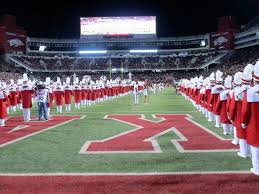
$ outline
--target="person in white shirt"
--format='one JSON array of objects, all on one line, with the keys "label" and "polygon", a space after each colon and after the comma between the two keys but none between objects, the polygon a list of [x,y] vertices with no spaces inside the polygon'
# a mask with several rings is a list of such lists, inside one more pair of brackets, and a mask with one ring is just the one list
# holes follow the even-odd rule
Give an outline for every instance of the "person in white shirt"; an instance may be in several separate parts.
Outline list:
[{"label": "person in white shirt", "polygon": [[132,82],[133,88],[133,93],[134,103],[135,105],[139,104],[139,93],[138,86],[138,82],[134,81]]},{"label": "person in white shirt", "polygon": [[147,80],[145,80],[143,88],[144,102],[146,105],[147,103],[148,89],[148,84]]},{"label": "person in white shirt", "polygon": [[46,120],[48,120],[47,113],[47,105],[49,97],[48,96],[48,89],[46,89],[44,85],[39,85],[37,90],[36,92],[36,96],[38,104],[38,116],[39,116],[38,120],[40,121],[43,116]]}]

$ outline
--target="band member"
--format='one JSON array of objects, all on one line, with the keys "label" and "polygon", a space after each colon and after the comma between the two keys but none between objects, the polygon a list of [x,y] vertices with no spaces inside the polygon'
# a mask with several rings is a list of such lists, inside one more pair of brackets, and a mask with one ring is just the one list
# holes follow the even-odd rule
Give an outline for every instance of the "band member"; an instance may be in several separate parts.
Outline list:
[{"label": "band member", "polygon": [[229,111],[228,115],[229,119],[230,120],[234,127],[233,129],[234,133],[234,140],[231,142],[236,145],[239,144],[239,140],[237,136],[237,126],[238,128],[240,121],[237,119],[240,119],[240,115],[242,106],[242,103],[237,103],[238,101],[237,94],[240,89],[242,82],[242,78],[241,80],[242,74],[241,72],[237,72],[234,76],[234,80],[233,82],[234,88],[232,92],[230,92],[230,94]]},{"label": "band member", "polygon": [[153,85],[153,93],[156,94],[157,84],[155,82]]},{"label": "band member", "polygon": [[[197,106],[197,108],[201,113],[202,109],[202,105],[201,107],[202,103],[202,99],[201,99],[202,97],[201,90],[203,87],[203,76],[200,76],[197,82],[196,93],[196,97],[195,101]],[[160,83],[159,84],[160,86]]]},{"label": "band member", "polygon": [[232,86],[232,78],[231,76],[227,76],[225,79],[224,86],[224,90],[222,91],[221,92],[217,100],[216,107],[216,111],[220,113],[220,120],[222,124],[223,130],[223,134],[225,135],[229,135],[232,131],[233,126],[232,125],[230,120],[228,119],[227,114],[227,102],[229,94],[229,92]]},{"label": "band member", "polygon": [[0,127],[6,126],[5,125],[5,120],[8,115],[7,112],[6,102],[8,97],[6,94],[2,85],[2,83],[0,83]]},{"label": "band member", "polygon": [[259,175],[259,118],[259,66],[259,61],[257,61],[254,68],[254,73],[253,77],[254,81],[254,85],[252,88],[248,89],[245,95],[244,94],[244,99],[242,107],[241,119],[242,127],[246,132],[246,136],[247,144],[249,144],[251,148],[252,160],[252,164],[253,168],[251,168],[251,170],[255,175]]},{"label": "band member", "polygon": [[31,113],[32,103],[32,99],[34,92],[31,85],[30,86],[29,81],[27,75],[28,74],[23,74],[23,85],[20,91],[21,93],[22,100],[23,112],[24,121],[27,122],[31,120]]},{"label": "band member", "polygon": [[18,95],[17,96],[17,108],[21,110],[22,110],[22,99],[20,90],[22,86],[22,79],[19,79],[17,80],[16,91]]},{"label": "band member", "polygon": [[[247,93],[247,91],[250,87],[250,84],[252,80],[252,75],[254,68],[255,67],[251,64],[248,64],[244,69],[241,79],[242,81],[242,85],[239,90],[237,90],[235,94],[237,101],[236,103],[238,111],[237,111],[236,115],[237,119],[236,128],[237,132],[237,136],[239,139],[240,151],[236,154],[239,154],[237,155],[243,158],[251,157],[251,152],[250,147],[247,143],[246,138],[246,130],[243,129],[241,125],[241,117],[242,117],[241,113],[243,102],[244,97]],[[241,109],[240,111],[240,107],[241,105]]]},{"label": "band member", "polygon": [[213,113],[213,109],[212,100],[213,100],[211,92],[212,92],[212,89],[215,85],[215,74],[213,71],[209,77],[209,83],[210,83],[207,87],[205,91],[205,97],[207,106],[208,116],[208,121],[210,122],[215,121],[215,118]]},{"label": "band member", "polygon": [[67,77],[66,82],[66,84],[64,88],[64,92],[65,104],[66,111],[70,112],[71,110],[71,98],[73,94],[73,91],[71,86],[70,85],[70,79],[71,78]]},{"label": "band member", "polygon": [[63,88],[61,84],[60,78],[59,77],[57,78],[56,87],[54,89],[54,96],[56,105],[57,113],[62,113],[62,108],[63,102],[64,92]]},{"label": "band member", "polygon": [[206,116],[207,113],[205,99],[205,92],[207,81],[207,77],[206,80],[205,78],[201,84],[200,95],[200,105],[202,114]]},{"label": "band member", "polygon": [[83,78],[81,84],[81,106],[84,107],[86,106],[86,98],[87,92],[86,91],[87,87],[86,84],[86,80],[87,79]]},{"label": "band member", "polygon": [[86,92],[87,106],[91,106],[91,101],[92,93],[92,89],[90,84],[88,84]]},{"label": "band member", "polygon": [[14,80],[11,79],[10,82],[9,91],[10,101],[11,111],[16,112],[17,100],[19,94],[17,90],[16,89],[16,85],[14,84]]},{"label": "band member", "polygon": [[216,85],[212,88],[211,92],[211,96],[209,97],[213,98],[209,101],[211,101],[212,109],[213,114],[215,119],[215,126],[216,128],[220,128],[221,127],[220,116],[220,110],[218,109],[216,109],[216,105],[218,98],[220,94],[223,90],[222,82],[223,82],[222,76],[223,74],[222,72],[218,70],[216,73]]},{"label": "band member", "polygon": [[147,104],[148,88],[148,81],[146,80],[145,79],[143,91],[144,99],[144,103]]},{"label": "band member", "polygon": [[79,80],[78,77],[76,77],[73,89],[74,97],[75,108],[78,110],[80,109],[81,97],[81,88],[79,84]]},{"label": "band member", "polygon": [[139,90],[138,82],[134,81],[133,81],[132,85],[133,83],[133,92],[134,104],[137,105],[139,104],[139,92],[138,88]]},{"label": "band member", "polygon": [[47,116],[49,119],[50,115],[50,111],[53,105],[53,100],[54,100],[52,87],[51,86],[51,81],[49,77],[47,77],[45,81],[45,87],[48,91],[48,95],[47,108]]},{"label": "band member", "polygon": [[94,105],[96,104],[96,88],[95,83],[92,83],[91,86],[92,90],[91,91],[91,104]]}]

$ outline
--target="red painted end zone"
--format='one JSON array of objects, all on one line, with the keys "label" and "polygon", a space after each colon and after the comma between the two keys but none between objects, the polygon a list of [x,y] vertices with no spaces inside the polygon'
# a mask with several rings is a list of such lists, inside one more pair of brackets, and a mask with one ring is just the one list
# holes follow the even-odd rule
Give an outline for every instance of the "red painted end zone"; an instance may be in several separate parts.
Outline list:
[{"label": "red painted end zone", "polygon": [[0,193],[10,193],[14,194],[27,193],[25,194],[34,193],[81,193],[105,193],[109,194],[122,193],[146,193],[150,194],[155,193],[164,193],[162,194],[175,193],[179,194],[182,193],[222,193],[245,194],[247,193],[254,194],[259,192],[259,178],[251,174],[210,174],[206,175],[155,175],[121,176],[20,176],[0,176]]},{"label": "red painted end zone", "polygon": [[9,118],[6,122],[6,126],[0,128],[0,147],[13,142],[17,141],[17,140],[25,138],[46,130],[49,128],[54,127],[56,126],[75,119],[79,119],[82,117],[78,116],[53,116],[47,121],[36,121],[38,120],[28,122],[24,122],[22,117],[13,117]]}]

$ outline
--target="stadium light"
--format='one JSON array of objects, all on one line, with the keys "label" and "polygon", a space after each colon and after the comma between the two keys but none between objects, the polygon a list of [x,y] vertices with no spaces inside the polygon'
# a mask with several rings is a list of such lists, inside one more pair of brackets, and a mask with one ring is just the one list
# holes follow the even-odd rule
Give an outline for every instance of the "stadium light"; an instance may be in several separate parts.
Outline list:
[{"label": "stadium light", "polygon": [[39,46],[39,51],[45,51],[46,47],[47,46]]},{"label": "stadium light", "polygon": [[116,68],[112,68],[112,72],[116,72],[118,70]]},{"label": "stadium light", "polygon": [[78,52],[81,54],[103,54],[107,53],[107,50],[83,50]]},{"label": "stadium light", "polygon": [[202,47],[206,46],[206,44],[205,40],[202,40],[200,44],[201,48]]},{"label": "stadium light", "polygon": [[156,53],[159,51],[156,49],[142,50],[137,50],[139,49],[136,50],[134,49],[129,51],[131,52],[129,53]]},{"label": "stadium light", "polygon": [[122,73],[124,70],[124,68],[121,68]]}]

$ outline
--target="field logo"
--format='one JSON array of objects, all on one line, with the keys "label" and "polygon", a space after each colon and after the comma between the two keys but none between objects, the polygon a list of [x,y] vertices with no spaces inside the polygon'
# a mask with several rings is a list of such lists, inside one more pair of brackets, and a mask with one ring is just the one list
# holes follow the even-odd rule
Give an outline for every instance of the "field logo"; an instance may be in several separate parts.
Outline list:
[{"label": "field logo", "polygon": [[100,141],[88,141],[84,144],[79,153],[84,154],[98,154],[121,153],[161,153],[162,149],[156,140],[157,137],[169,132],[173,132],[180,138],[171,140],[179,152],[217,152],[236,151],[238,148],[231,144],[229,140],[225,139],[190,119],[190,116],[186,115],[164,114],[159,114],[157,115],[153,115],[154,118],[161,118],[157,122],[145,119],[144,115],[109,115],[104,118],[109,119],[135,126],[135,129],[127,131]]},{"label": "field logo", "polygon": [[33,120],[29,122],[24,122],[22,117],[14,117],[8,118],[6,122],[6,126],[0,128],[0,148],[8,145],[21,140],[32,136],[53,128],[64,124],[73,121],[73,120],[83,118],[79,116],[53,116],[47,121],[41,121]]}]

